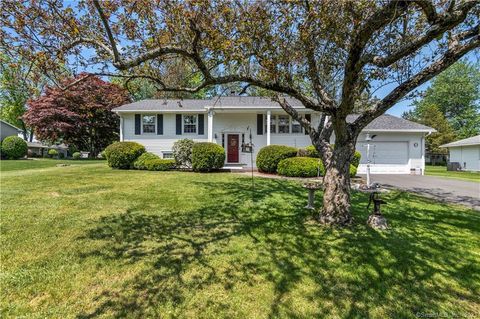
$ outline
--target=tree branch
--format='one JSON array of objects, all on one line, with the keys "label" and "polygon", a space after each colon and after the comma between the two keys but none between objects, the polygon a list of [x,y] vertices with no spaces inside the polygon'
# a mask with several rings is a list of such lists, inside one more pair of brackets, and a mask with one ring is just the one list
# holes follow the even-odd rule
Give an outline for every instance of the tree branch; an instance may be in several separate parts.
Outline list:
[{"label": "tree branch", "polygon": [[376,12],[356,31],[350,47],[344,73],[344,77],[342,89],[342,102],[339,109],[342,113],[341,115],[345,117],[348,115],[353,108],[354,92],[363,64],[361,60],[362,58],[362,54],[366,45],[374,33],[403,14],[406,10],[409,4],[407,1],[391,1]]},{"label": "tree branch", "polygon": [[102,22],[104,26],[106,32],[110,43],[113,55],[114,61],[116,63],[120,61],[120,55],[117,48],[116,43],[109,25],[108,19],[105,15],[105,14],[98,1],[99,0],[93,0],[93,3],[99,14]]},{"label": "tree branch", "polygon": [[365,112],[354,121],[350,126],[353,129],[357,132],[359,132],[369,123],[374,119],[382,114],[395,104],[400,99],[414,89],[430,80],[453,64],[470,51],[476,48],[480,47],[480,35],[477,36],[465,44],[459,44],[454,47],[452,47],[439,59],[401,84],[393,90],[379,102],[375,108]]},{"label": "tree branch", "polygon": [[414,0],[416,1],[412,1],[421,8],[427,18],[428,22],[431,24],[435,23],[437,20],[438,16],[436,11],[435,6],[431,1],[427,0]]},{"label": "tree branch", "polygon": [[372,63],[377,66],[383,68],[391,65],[403,58],[411,54],[447,31],[455,27],[463,21],[471,8],[475,5],[475,2],[462,3],[462,6],[450,14],[440,17],[435,18],[436,23],[422,36],[411,42],[405,45],[400,47],[389,55],[383,57],[370,55],[362,57],[362,66],[369,63]]}]

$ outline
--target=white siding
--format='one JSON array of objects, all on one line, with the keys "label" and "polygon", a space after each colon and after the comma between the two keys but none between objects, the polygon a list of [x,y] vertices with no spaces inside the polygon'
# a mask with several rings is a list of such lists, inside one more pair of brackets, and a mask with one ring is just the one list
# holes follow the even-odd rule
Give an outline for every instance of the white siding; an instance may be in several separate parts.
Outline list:
[{"label": "white siding", "polygon": [[[369,135],[376,135],[370,143],[371,144],[370,153],[371,173],[376,174],[409,174],[413,172],[419,173],[424,171],[423,145],[422,141],[423,139],[423,133],[395,132],[376,132]],[[361,163],[358,169],[358,174],[365,174],[367,161],[366,152],[366,148],[365,133],[361,133],[357,140],[356,149],[362,154]]]},{"label": "white siding", "polygon": [[456,162],[460,163],[461,167],[466,170],[471,171],[480,171],[480,145],[472,146],[454,147],[449,149],[450,157],[449,162]]},{"label": "white siding", "polygon": [[[135,127],[134,114],[122,114],[123,119],[123,137],[124,141],[134,141],[144,145],[148,152],[151,152],[162,156],[162,151],[172,151],[173,143],[179,139],[188,138],[198,142],[207,142],[206,121],[206,113],[205,116],[205,131],[203,135],[193,134],[188,134],[176,135],[176,123],[175,114],[169,113],[165,113],[163,116],[163,135],[157,135],[156,133],[135,135]],[[147,113],[151,115],[155,113]]]}]

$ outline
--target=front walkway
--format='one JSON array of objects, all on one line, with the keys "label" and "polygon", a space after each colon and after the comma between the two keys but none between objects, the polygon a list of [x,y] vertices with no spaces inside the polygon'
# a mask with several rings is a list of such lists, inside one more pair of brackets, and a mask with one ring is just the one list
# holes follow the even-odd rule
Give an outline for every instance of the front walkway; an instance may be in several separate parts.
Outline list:
[{"label": "front walkway", "polygon": [[480,183],[444,178],[433,176],[407,175],[372,175],[372,182],[376,182],[386,187],[391,187],[413,192],[442,201],[454,203],[468,206],[477,210],[480,210]]}]

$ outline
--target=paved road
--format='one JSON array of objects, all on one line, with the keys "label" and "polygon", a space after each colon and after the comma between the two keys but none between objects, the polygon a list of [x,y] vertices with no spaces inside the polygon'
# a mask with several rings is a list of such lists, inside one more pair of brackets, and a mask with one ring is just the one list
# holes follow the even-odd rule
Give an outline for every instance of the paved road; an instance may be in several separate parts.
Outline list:
[{"label": "paved road", "polygon": [[372,175],[372,182],[377,182],[384,186],[398,188],[404,190],[415,192],[443,201],[461,204],[480,210],[480,183],[458,180],[432,176],[404,175]]}]

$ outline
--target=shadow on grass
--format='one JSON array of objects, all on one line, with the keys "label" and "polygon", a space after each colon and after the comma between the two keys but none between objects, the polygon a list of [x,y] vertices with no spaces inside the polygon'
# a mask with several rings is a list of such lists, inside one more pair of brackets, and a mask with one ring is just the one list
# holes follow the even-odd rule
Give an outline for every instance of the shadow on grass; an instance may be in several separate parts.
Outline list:
[{"label": "shadow on grass", "polygon": [[267,179],[256,179],[255,204],[252,205],[248,179],[239,178],[226,182],[199,181],[197,186],[207,189],[216,200],[196,210],[185,212],[172,212],[166,215],[138,211],[133,207],[122,214],[111,215],[101,219],[82,239],[87,242],[93,240],[102,242],[104,246],[86,252],[82,258],[99,258],[125,266],[141,264],[140,270],[118,287],[106,287],[93,303],[97,306],[91,312],[78,314],[78,318],[90,318],[103,315],[118,317],[286,317],[293,318],[338,316],[347,318],[362,317],[414,317],[418,314],[442,313],[446,309],[454,314],[466,315],[476,311],[471,305],[478,304],[480,292],[478,282],[479,270],[478,261],[469,249],[468,241],[478,239],[480,217],[472,212],[453,212],[447,207],[422,205],[426,200],[404,193],[395,194],[389,197],[391,203],[385,212],[394,229],[381,234],[365,227],[367,198],[359,193],[352,196],[357,224],[349,229],[338,230],[319,227],[311,218],[311,213],[302,208],[306,201],[306,192],[297,183]]}]

